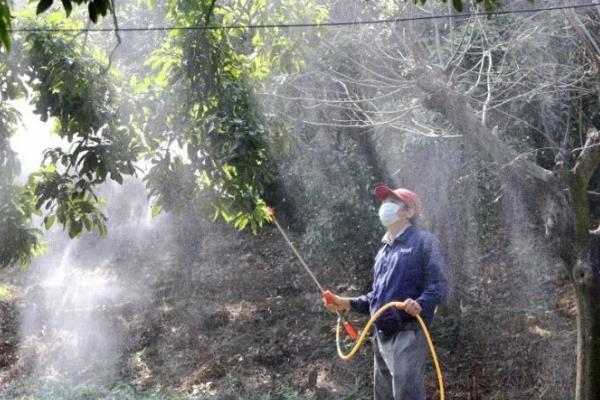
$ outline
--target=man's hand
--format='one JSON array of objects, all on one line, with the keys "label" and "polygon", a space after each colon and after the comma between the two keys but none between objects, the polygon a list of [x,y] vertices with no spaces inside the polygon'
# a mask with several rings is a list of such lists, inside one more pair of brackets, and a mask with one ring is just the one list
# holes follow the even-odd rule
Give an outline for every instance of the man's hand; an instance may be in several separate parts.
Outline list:
[{"label": "man's hand", "polygon": [[405,300],[405,307],[404,311],[408,314],[414,317],[415,317],[421,313],[422,309],[420,305],[417,301],[414,300],[409,298],[410,299]]},{"label": "man's hand", "polygon": [[351,308],[349,299],[347,298],[341,297],[334,294],[329,291],[325,291],[323,297],[324,306],[328,311],[333,312],[347,311]]}]

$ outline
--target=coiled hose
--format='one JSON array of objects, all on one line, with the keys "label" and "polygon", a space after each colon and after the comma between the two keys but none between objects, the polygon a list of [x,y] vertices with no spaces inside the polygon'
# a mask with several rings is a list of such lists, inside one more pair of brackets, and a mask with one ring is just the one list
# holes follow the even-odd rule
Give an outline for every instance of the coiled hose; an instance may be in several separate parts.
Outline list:
[{"label": "coiled hose", "polygon": [[[374,322],[378,319],[380,315],[390,308],[396,308],[401,310],[405,309],[405,302],[394,301],[386,304],[377,310],[371,317],[365,326],[360,336],[357,340],[353,347],[348,353],[344,353],[341,342],[341,334],[343,322],[343,318],[339,316],[337,321],[336,332],[336,344],[339,357],[345,360],[351,360],[361,347],[362,347],[368,336],[369,332],[373,326]],[[445,392],[443,378],[441,369],[433,343],[428,329],[421,317],[417,315],[416,318],[420,325],[425,335],[433,361],[435,367],[438,380],[440,396],[440,400],[445,400]]]}]

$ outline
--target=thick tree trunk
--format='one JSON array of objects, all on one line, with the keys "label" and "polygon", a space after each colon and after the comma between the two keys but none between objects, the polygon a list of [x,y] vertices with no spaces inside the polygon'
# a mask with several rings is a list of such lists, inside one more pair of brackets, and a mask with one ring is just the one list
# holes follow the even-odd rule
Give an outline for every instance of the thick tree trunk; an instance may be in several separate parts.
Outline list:
[{"label": "thick tree trunk", "polygon": [[573,280],[577,302],[577,365],[576,400],[600,400],[600,285],[598,281],[597,273],[589,262],[581,261],[573,268]]},{"label": "thick tree trunk", "polygon": [[577,365],[576,400],[600,400],[600,259],[598,235],[589,233],[590,225],[588,193],[588,184],[600,162],[600,132],[595,129],[588,131],[586,143],[572,171],[570,188],[576,224],[574,233],[577,252],[580,256],[571,273],[577,301],[577,329],[578,333],[577,350]]}]

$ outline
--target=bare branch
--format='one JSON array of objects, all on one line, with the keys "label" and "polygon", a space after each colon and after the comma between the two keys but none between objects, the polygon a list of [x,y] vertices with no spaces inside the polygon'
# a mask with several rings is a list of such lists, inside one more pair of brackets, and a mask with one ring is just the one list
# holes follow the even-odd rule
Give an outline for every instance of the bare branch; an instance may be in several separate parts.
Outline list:
[{"label": "bare branch", "polygon": [[[333,100],[321,98],[321,99],[318,98],[304,97],[286,96],[272,93],[260,92],[256,93],[260,95],[273,96],[278,97],[286,100],[299,101],[318,101],[322,103],[343,104],[348,104],[348,99],[338,100]],[[377,96],[371,98],[352,100],[356,103],[368,103],[376,100],[380,100],[392,96],[401,92],[402,88],[398,88],[400,89],[393,90],[387,93]]]},{"label": "bare branch", "polygon": [[333,124],[313,121],[308,121],[306,120],[302,122],[312,125],[317,125],[334,127],[357,128],[367,128],[380,126],[389,125],[398,120],[402,118],[415,107],[408,109],[403,113],[391,119],[379,122],[374,122],[371,120],[366,121],[362,120],[355,122],[363,122],[359,125],[350,123],[351,121],[347,120],[341,121],[343,123],[337,123]]},{"label": "bare branch", "polygon": [[577,178],[577,180],[587,186],[594,172],[600,163],[600,132],[596,129],[590,129],[587,134],[586,142],[579,156],[573,169],[573,172]]},{"label": "bare branch", "polygon": [[476,112],[469,105],[465,96],[455,91],[445,82],[440,78],[444,75],[439,71],[434,71],[418,81],[418,85],[427,95],[424,103],[427,108],[439,112],[446,117],[456,130],[469,140],[477,144],[488,156],[491,160],[501,165],[505,165],[511,177],[523,187],[531,186],[532,180],[547,182],[551,179],[552,173],[533,162],[520,158],[493,132],[498,130],[493,130],[482,124],[476,116]]},{"label": "bare branch", "polygon": [[585,44],[590,48],[590,52],[594,55],[594,60],[600,67],[600,46],[595,40],[586,27],[582,22],[577,15],[574,10],[568,10],[566,12],[569,20],[574,28],[581,37]]},{"label": "bare branch", "polygon": [[[466,30],[464,30],[459,43],[454,53],[450,58],[445,66],[444,70],[447,71],[452,64],[456,62],[460,63],[464,57],[465,53],[469,47],[468,44],[470,44],[473,36],[473,24],[470,24],[470,29],[471,27],[469,39],[467,41],[467,45],[461,55],[459,57],[459,52],[460,52],[466,36]],[[454,73],[454,70],[451,72]]]},{"label": "bare branch", "polygon": [[84,48],[86,47],[89,34],[89,29],[91,24],[91,20],[88,20],[86,24],[85,31],[84,29],[85,34],[84,39],[82,46],[82,48],[86,49]]},{"label": "bare branch", "polygon": [[111,0],[111,13],[113,18],[114,30],[115,36],[117,40],[117,43],[109,55],[108,60],[108,64],[103,70],[100,74],[106,74],[110,69],[112,65],[113,56],[118,48],[122,43],[121,38],[119,32],[119,27],[117,18],[116,13],[115,5],[115,1]]},{"label": "bare branch", "polygon": [[488,107],[491,99],[491,94],[492,88],[491,81],[492,59],[491,54],[488,50],[487,54],[488,62],[488,67],[486,76],[487,82],[487,96],[482,109],[481,121],[482,125],[486,126],[486,120]]},{"label": "bare branch", "polygon": [[471,69],[464,72],[462,74],[458,75],[459,77],[472,71],[478,66],[480,67],[476,82],[467,90],[466,94],[470,94],[471,93],[479,86],[481,79],[485,62],[485,58],[486,56],[484,53],[481,58],[479,62],[474,65]]},{"label": "bare branch", "polygon": [[216,5],[216,0],[212,0],[207,12],[206,11],[205,20],[205,24],[207,27],[210,23],[210,19],[213,13],[215,5]]}]

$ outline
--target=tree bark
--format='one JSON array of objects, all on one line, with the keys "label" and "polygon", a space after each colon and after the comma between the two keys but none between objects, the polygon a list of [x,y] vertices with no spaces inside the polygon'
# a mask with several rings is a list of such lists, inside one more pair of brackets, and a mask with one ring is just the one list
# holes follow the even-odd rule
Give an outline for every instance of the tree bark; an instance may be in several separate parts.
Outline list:
[{"label": "tree bark", "polygon": [[592,264],[599,262],[590,258],[590,261],[586,260],[578,262],[573,269],[573,280],[577,303],[577,361],[576,400],[600,400],[600,284],[598,280],[598,268]]},{"label": "tree bark", "polygon": [[589,213],[588,188],[589,182],[600,161],[600,134],[597,130],[593,129],[588,132],[585,144],[571,173],[572,178],[570,187],[575,219],[575,248],[578,254],[578,261],[574,264],[571,275],[577,302],[577,361],[576,400],[600,400],[600,259],[598,234],[594,232],[589,232],[591,227]]},{"label": "tree bark", "polygon": [[574,209],[576,221],[575,225],[576,229],[575,235],[579,253],[586,254],[589,247],[589,239],[590,221],[588,188],[590,180],[600,162],[600,132],[595,129],[590,129],[587,133],[586,141],[573,169],[571,171],[571,181],[570,188]]}]

